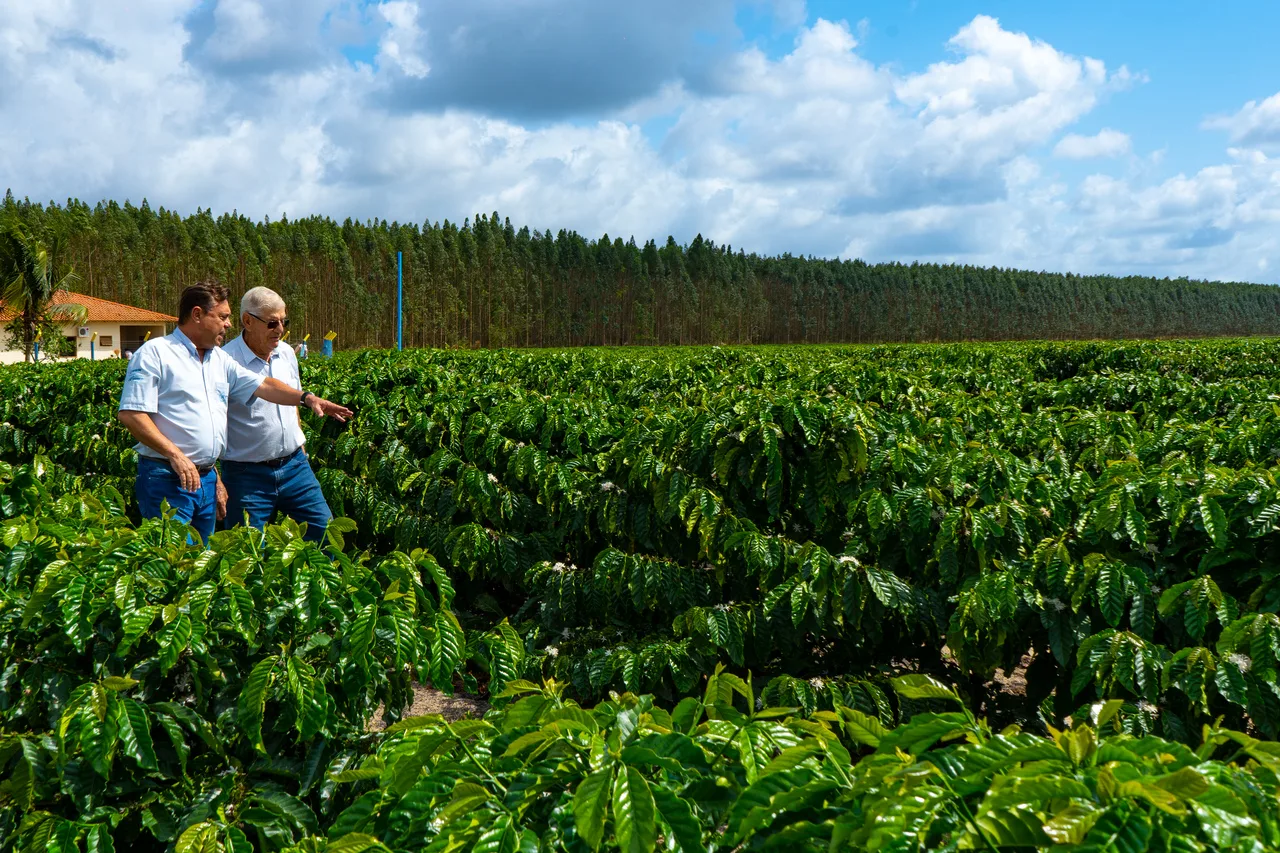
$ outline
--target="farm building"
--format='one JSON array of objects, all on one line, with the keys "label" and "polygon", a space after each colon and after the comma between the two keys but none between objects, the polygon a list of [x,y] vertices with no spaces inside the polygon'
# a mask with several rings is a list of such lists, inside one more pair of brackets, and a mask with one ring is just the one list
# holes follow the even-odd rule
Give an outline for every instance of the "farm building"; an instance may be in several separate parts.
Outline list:
[{"label": "farm building", "polygon": [[[75,357],[86,358],[91,357],[91,341],[95,344],[92,351],[97,359],[122,355],[126,350],[135,352],[149,334],[154,338],[165,334],[178,322],[176,317],[83,294],[60,291],[53,298],[53,303],[68,303],[84,305],[87,315],[85,325],[68,325],[63,328],[63,335],[76,346]],[[0,364],[23,361],[22,347],[14,341],[11,349],[4,327],[14,318],[14,313],[0,301]]]}]

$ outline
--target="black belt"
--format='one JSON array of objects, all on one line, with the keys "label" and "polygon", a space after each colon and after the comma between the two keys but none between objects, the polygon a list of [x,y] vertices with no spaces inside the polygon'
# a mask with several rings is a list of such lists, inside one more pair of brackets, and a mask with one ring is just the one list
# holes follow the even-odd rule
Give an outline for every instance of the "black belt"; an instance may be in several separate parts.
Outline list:
[{"label": "black belt", "polygon": [[[140,455],[140,459],[155,465],[162,466],[166,468],[170,467],[166,459],[158,459],[153,457]],[[202,477],[214,469],[215,465],[213,462],[203,466],[196,466],[197,473]]]},{"label": "black belt", "polygon": [[281,467],[303,452],[303,448],[301,447],[291,453],[283,456],[268,460],[257,462],[244,462],[227,460],[226,464],[241,465],[261,465],[275,469]]}]

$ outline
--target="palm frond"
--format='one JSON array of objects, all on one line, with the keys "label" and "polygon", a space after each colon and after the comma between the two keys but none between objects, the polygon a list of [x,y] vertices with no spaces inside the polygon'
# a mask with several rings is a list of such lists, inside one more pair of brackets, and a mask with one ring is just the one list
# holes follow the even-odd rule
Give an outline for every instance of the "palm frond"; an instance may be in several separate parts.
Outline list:
[{"label": "palm frond", "polygon": [[44,317],[55,324],[67,325],[71,324],[84,325],[87,321],[87,308],[79,303],[68,302],[64,303],[50,303],[44,311]]}]

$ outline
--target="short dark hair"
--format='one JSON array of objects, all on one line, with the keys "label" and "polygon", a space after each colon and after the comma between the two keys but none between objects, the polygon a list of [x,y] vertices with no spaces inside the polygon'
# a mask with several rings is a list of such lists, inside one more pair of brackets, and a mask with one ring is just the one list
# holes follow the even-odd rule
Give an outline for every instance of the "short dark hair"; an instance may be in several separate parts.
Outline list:
[{"label": "short dark hair", "polygon": [[228,288],[215,280],[211,279],[198,282],[185,288],[180,296],[179,311],[179,324],[185,323],[190,319],[193,309],[198,307],[207,312],[220,303],[229,300],[230,293]]}]

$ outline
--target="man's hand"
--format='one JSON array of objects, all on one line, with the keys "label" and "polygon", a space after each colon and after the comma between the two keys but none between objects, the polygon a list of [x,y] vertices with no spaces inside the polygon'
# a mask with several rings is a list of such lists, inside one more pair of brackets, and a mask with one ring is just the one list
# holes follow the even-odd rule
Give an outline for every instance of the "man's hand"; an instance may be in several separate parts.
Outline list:
[{"label": "man's hand", "polygon": [[187,491],[195,491],[199,489],[201,480],[198,470],[188,457],[180,452],[174,452],[168,459],[171,468],[178,477],[180,486]]},{"label": "man's hand", "polygon": [[305,403],[301,401],[299,389],[294,388],[273,377],[264,378],[252,396],[280,405],[295,406],[305,405],[321,417],[332,417],[344,424],[353,415],[352,411],[345,407],[310,394],[305,395]]},{"label": "man's hand", "polygon": [[221,522],[226,516],[228,497],[228,493],[223,482],[219,476],[217,480],[216,489],[216,519]]},{"label": "man's hand", "polygon": [[329,416],[335,418],[339,423],[344,423],[353,416],[353,412],[345,407],[327,400],[312,395],[307,402],[307,406],[317,415],[321,417]]}]

